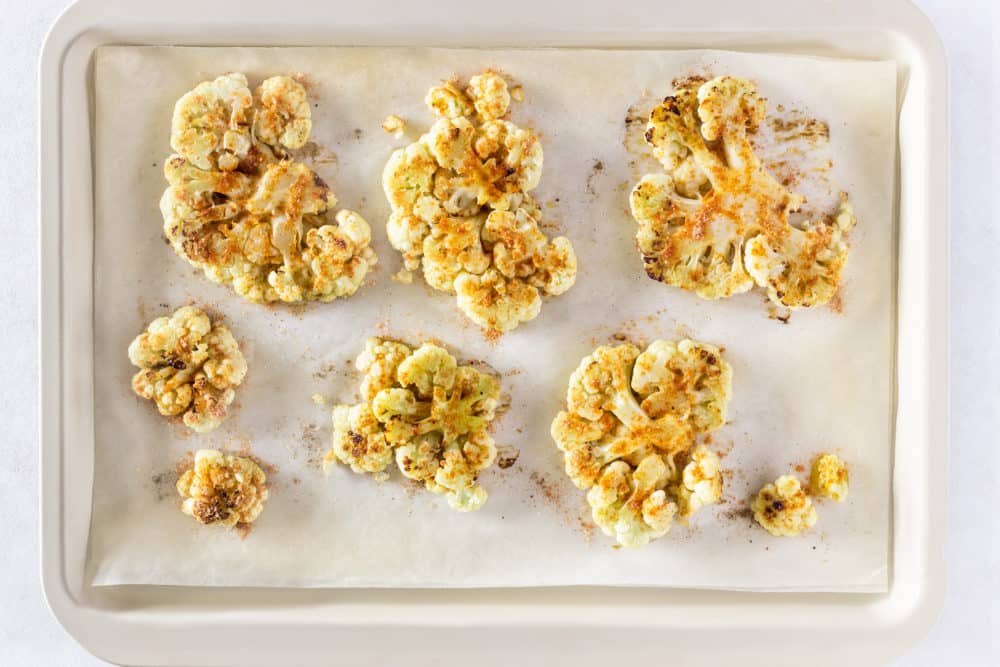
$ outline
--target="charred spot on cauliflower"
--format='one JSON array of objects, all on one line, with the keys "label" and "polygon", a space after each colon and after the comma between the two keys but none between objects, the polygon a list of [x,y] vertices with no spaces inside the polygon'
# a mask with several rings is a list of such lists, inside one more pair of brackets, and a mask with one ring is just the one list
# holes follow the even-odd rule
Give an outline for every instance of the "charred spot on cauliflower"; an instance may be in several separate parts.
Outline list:
[{"label": "charred spot on cauliflower", "polygon": [[731,368],[714,346],[687,340],[675,344],[658,339],[641,352],[635,345],[602,346],[583,359],[570,378],[565,410],[556,415],[550,433],[563,454],[565,470],[576,486],[586,491],[595,523],[624,546],[639,547],[667,533],[675,519],[684,524],[702,506],[720,501],[723,483],[717,456],[702,445],[695,446],[695,436],[722,427],[731,391]]},{"label": "charred spot on cauliflower", "polygon": [[422,482],[429,491],[445,495],[450,506],[460,511],[477,511],[486,501],[487,493],[477,482],[478,473],[492,464],[497,454],[496,446],[487,431],[499,403],[500,388],[498,380],[467,365],[460,365],[448,351],[428,342],[415,349],[395,341],[371,337],[355,364],[365,375],[361,385],[361,394],[365,402],[353,406],[339,405],[333,410],[334,432],[332,449],[324,456],[324,467],[328,472],[339,462],[349,465],[354,472],[381,473],[394,461],[404,476]]},{"label": "charred spot on cauliflower", "polygon": [[812,495],[827,497],[840,502],[846,499],[849,487],[849,477],[847,464],[835,455],[831,454],[823,454],[814,461],[811,468],[809,490]]},{"label": "charred spot on cauliflower", "polygon": [[392,210],[386,229],[391,245],[402,254],[406,271],[422,268],[426,281],[435,289],[456,295],[458,305],[465,315],[487,330],[506,332],[538,316],[542,297],[562,294],[575,283],[577,263],[571,242],[565,237],[548,238],[540,229],[541,209],[529,194],[540,181],[543,159],[542,147],[535,134],[504,119],[512,101],[504,77],[487,71],[471,78],[465,91],[453,80],[431,89],[425,102],[440,119],[416,142],[393,152],[383,172],[383,186]]},{"label": "charred spot on cauliflower", "polygon": [[274,302],[329,301],[354,294],[377,259],[370,246],[371,230],[365,219],[353,211],[341,210],[330,220],[337,201],[327,184],[307,166],[291,159],[286,149],[302,148],[311,130],[311,114],[305,90],[296,80],[282,76],[266,79],[252,96],[243,74],[229,74],[201,84],[180,99],[175,106],[171,144],[176,153],[165,162],[164,172],[169,185],[159,202],[166,236],[175,252],[215,282],[228,285],[247,300],[260,303]]},{"label": "charred spot on cauliflower", "polygon": [[856,222],[850,205],[844,197],[837,212],[823,219],[791,225],[789,215],[799,210],[805,199],[784,187],[768,173],[753,150],[748,135],[763,121],[766,104],[750,81],[724,75],[708,81],[691,79],[651,112],[645,136],[665,172],[645,175],[630,193],[631,213],[639,225],[637,240],[648,277],[692,291],[709,300],[748,291],[755,284],[765,288],[771,301],[790,308],[824,305],[836,294],[848,253],[845,237]]},{"label": "charred spot on cauliflower", "polygon": [[795,536],[814,525],[818,517],[811,500],[802,488],[798,479],[790,475],[783,475],[773,483],[764,486],[751,503],[754,519],[773,536]]},{"label": "charred spot on cauliflower", "polygon": [[236,387],[242,382],[247,370],[246,361],[228,328],[220,324],[213,324],[205,313],[193,306],[184,306],[168,317],[160,317],[151,322],[145,331],[134,339],[127,350],[130,361],[141,369],[133,376],[132,387],[136,394],[148,400],[153,400],[161,414],[167,416],[183,415],[183,423],[196,432],[203,433],[216,429],[226,417],[228,407],[234,400]]},{"label": "charred spot on cauliflower", "polygon": [[225,454],[216,450],[199,450],[195,456],[193,468],[186,471],[179,477],[176,487],[182,499],[181,511],[203,524],[223,526],[229,528],[239,525],[249,525],[258,518],[269,495],[265,473],[255,461],[248,457]]}]

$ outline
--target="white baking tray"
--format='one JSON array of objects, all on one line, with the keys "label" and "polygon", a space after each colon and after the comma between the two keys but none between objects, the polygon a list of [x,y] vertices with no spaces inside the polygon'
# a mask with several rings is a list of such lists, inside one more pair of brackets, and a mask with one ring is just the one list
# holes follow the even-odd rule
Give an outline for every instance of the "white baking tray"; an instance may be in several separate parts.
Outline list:
[{"label": "white baking tray", "polygon": [[[64,12],[47,37],[40,63],[41,383],[41,496],[43,585],[53,613],[87,650],[117,663],[143,665],[269,665],[446,663],[460,658],[482,664],[557,664],[571,658],[580,664],[647,658],[673,661],[739,659],[742,664],[786,664],[794,661],[878,663],[903,651],[929,628],[942,604],[947,440],[947,82],[942,46],[926,19],[905,0],[775,1],[760,4],[727,0],[670,3],[659,0],[590,3],[507,0],[495,6],[476,2],[398,3],[330,3],[319,0],[179,1],[136,5],[125,0],[83,0]],[[93,587],[84,579],[94,456],[93,365],[93,239],[90,66],[94,48],[107,44],[244,45],[413,45],[470,47],[715,48],[896,60],[899,76],[899,147],[896,201],[896,277],[896,387],[891,584],[888,594],[783,594],[596,587],[470,590],[276,589],[207,589],[140,586]]]}]

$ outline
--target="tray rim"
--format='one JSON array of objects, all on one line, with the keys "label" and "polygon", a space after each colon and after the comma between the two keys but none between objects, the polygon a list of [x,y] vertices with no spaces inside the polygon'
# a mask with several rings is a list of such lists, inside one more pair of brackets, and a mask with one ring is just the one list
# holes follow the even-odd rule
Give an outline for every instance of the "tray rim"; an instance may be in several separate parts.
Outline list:
[{"label": "tray rim", "polygon": [[[65,123],[65,104],[89,84],[78,79],[81,54],[101,43],[185,43],[171,35],[184,35],[195,44],[209,28],[225,25],[227,37],[212,43],[331,44],[330,30],[345,38],[367,34],[399,44],[402,35],[375,22],[383,19],[371,7],[339,6],[337,19],[328,16],[329,5],[316,0],[286,0],[279,8],[259,0],[239,4],[242,23],[234,24],[225,11],[238,3],[217,1],[209,12],[202,3],[185,0],[139,12],[125,0],[80,0],[62,14],[48,33],[40,60],[39,180],[40,184],[40,449],[41,561],[43,589],[53,615],[84,648],[105,659],[133,664],[179,664],[195,659],[204,664],[225,664],[236,657],[231,641],[212,648],[211,636],[240,636],[247,664],[270,664],[275,646],[284,646],[309,628],[329,634],[345,657],[350,651],[350,629],[358,640],[374,629],[394,627],[399,637],[428,635],[423,644],[433,646],[433,633],[464,626],[470,643],[487,642],[489,628],[506,627],[528,640],[533,624],[576,644],[584,626],[595,641],[603,631],[634,624],[658,630],[678,644],[696,647],[706,631],[724,628],[741,637],[742,647],[765,647],[797,627],[799,648],[849,629],[868,652],[895,656],[929,629],[944,601],[943,547],[946,513],[941,487],[947,456],[947,227],[947,74],[943,46],[926,18],[906,0],[871,3],[850,0],[830,6],[783,0],[749,13],[740,2],[716,0],[671,8],[670,30],[639,32],[639,42],[670,38],[670,48],[700,42],[702,48],[732,48],[742,43],[766,51],[765,30],[789,35],[782,50],[810,49],[809,42],[840,31],[856,35],[862,51],[874,52],[873,34],[894,40],[908,53],[909,95],[921,93],[923,106],[908,108],[925,124],[917,142],[900,151],[898,188],[912,189],[898,195],[897,231],[907,266],[925,261],[919,301],[912,303],[911,291],[897,290],[897,326],[915,329],[905,352],[922,363],[897,392],[897,426],[904,416],[921,418],[924,431],[894,463],[892,580],[888,594],[770,594],[652,589],[640,590],[592,588],[497,590],[481,594],[490,604],[477,604],[468,592],[262,589],[190,592],[183,605],[168,587],[123,587],[98,594],[66,570],[67,404],[74,397],[64,380],[66,330],[85,318],[65,304],[63,263],[68,222],[65,153],[80,150]],[[565,1],[533,11],[548,28],[513,40],[524,45],[609,46],[629,35],[587,26],[609,2],[589,7],[565,26],[558,11]],[[456,46],[475,39],[480,46],[510,44],[482,27],[482,8],[449,0],[443,9],[458,26],[464,17],[472,28],[460,35],[442,31],[426,42]],[[395,23],[428,30],[432,22],[415,2],[393,10]],[[330,660],[330,642],[310,640],[297,649],[296,658],[310,663]],[[923,189],[922,210],[911,210],[900,202],[914,189]],[[201,33],[175,18],[197,7]],[[661,616],[620,614],[621,603],[643,610],[670,612]],[[423,615],[412,617],[413,601],[394,600],[424,595]],[[662,4],[640,0],[632,6],[663,14]],[[577,591],[605,601],[581,605]],[[720,11],[734,27],[718,30]],[[164,593],[163,601],[150,605],[147,595]],[[511,0],[510,8],[533,7],[524,0]],[[295,16],[324,16],[305,25]],[[212,606],[214,597],[226,597],[231,603]],[[511,641],[497,647],[512,652]]]}]

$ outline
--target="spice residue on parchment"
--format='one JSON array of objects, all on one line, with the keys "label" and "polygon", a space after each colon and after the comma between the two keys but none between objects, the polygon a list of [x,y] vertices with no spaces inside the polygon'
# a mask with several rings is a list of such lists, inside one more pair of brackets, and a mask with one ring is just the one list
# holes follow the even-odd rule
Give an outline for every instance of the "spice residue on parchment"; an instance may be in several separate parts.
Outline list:
[{"label": "spice residue on parchment", "polygon": [[541,505],[552,509],[567,526],[580,533],[588,544],[591,540],[594,532],[597,527],[593,522],[588,511],[567,505],[564,499],[567,492],[572,492],[572,497],[576,498],[579,494],[576,488],[572,486],[568,479],[559,478],[558,481],[549,476],[534,470],[529,477],[536,491],[529,494],[528,500],[535,506]]},{"label": "spice residue on parchment", "polygon": [[308,141],[300,149],[293,151],[293,155],[297,160],[305,162],[312,165],[318,165],[322,166],[338,164],[338,157],[335,152],[313,141]]}]

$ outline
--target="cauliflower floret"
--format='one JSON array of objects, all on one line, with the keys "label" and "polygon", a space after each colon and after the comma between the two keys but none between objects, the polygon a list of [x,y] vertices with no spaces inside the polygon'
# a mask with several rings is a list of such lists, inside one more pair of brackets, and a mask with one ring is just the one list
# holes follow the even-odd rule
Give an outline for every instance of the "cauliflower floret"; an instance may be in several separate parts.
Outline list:
[{"label": "cauliflower floret", "polygon": [[396,382],[396,376],[397,370],[402,361],[412,354],[412,350],[403,343],[373,337],[368,339],[364,351],[356,358],[356,368],[364,374],[360,389],[362,399],[370,402],[381,390],[392,387]]},{"label": "cauliflower floret", "polygon": [[653,453],[642,459],[634,469],[624,461],[615,461],[605,467],[597,484],[588,491],[587,499],[593,510],[593,518],[606,534],[615,537],[620,544],[627,547],[639,547],[667,533],[671,527],[676,505],[668,499],[664,490],[659,487],[667,475],[667,469],[663,459]]},{"label": "cauliflower floret", "polygon": [[168,317],[157,318],[129,345],[128,354],[130,361],[141,369],[132,379],[132,389],[141,397],[155,402],[160,413],[166,416],[183,415],[183,423],[196,432],[203,433],[216,429],[226,417],[228,407],[234,400],[236,387],[242,382],[247,370],[246,361],[228,328],[220,324],[212,324],[208,316],[195,306],[184,306]]},{"label": "cauliflower floret", "polygon": [[174,150],[199,169],[232,171],[247,154],[251,144],[250,133],[251,107],[253,102],[246,78],[242,73],[230,73],[200,84],[177,100],[173,113],[171,135],[171,145]]},{"label": "cauliflower floret", "polygon": [[577,265],[572,245],[564,236],[550,240],[540,231],[541,209],[528,193],[539,184],[544,155],[536,134],[504,120],[511,98],[503,77],[490,71],[472,78],[465,92],[453,81],[431,89],[425,101],[440,118],[417,142],[393,152],[383,172],[383,186],[392,211],[386,226],[391,245],[402,253],[406,271],[414,271],[422,266],[426,282],[437,290],[456,294],[459,308],[480,326],[498,332],[508,331],[538,315],[542,296],[560,295],[574,285]]},{"label": "cauliflower floret", "polygon": [[567,410],[559,413],[551,426],[551,435],[563,453],[566,472],[577,487],[586,490],[595,523],[625,546],[640,546],[666,533],[675,517],[684,523],[701,506],[719,501],[723,484],[717,457],[703,446],[694,447],[695,435],[717,429],[725,422],[725,412],[731,391],[731,370],[716,347],[687,340],[675,344],[656,340],[642,353],[635,345],[601,346],[583,360],[571,376],[567,396]]},{"label": "cauliflower floret", "polygon": [[269,495],[265,473],[255,461],[248,457],[225,454],[216,450],[198,450],[195,455],[194,466],[181,475],[176,485],[177,491],[183,499],[181,507],[182,511],[203,524],[219,525],[229,528],[239,525],[248,525],[254,522],[260,514]]},{"label": "cauliflower floret", "polygon": [[490,269],[481,275],[466,273],[459,275],[454,284],[459,308],[475,323],[487,330],[501,332],[511,331],[521,323],[532,320],[540,313],[541,299],[538,289],[533,286],[517,279],[508,279],[495,269]]},{"label": "cauliflower floret", "polygon": [[301,84],[288,76],[276,76],[267,79],[259,86],[256,92],[259,103],[254,124],[254,131],[258,139],[269,145],[281,145],[290,149],[301,148],[306,142],[311,131],[311,111],[305,90]]},{"label": "cauliflower floret", "polygon": [[348,464],[356,472],[381,472],[393,459],[404,476],[423,482],[428,491],[445,495],[450,505],[461,512],[480,509],[488,495],[477,482],[478,473],[493,463],[497,453],[495,443],[487,432],[499,402],[500,385],[495,378],[466,365],[460,365],[444,348],[428,343],[414,350],[400,343],[372,337],[357,360],[357,367],[365,373],[361,393],[367,402],[352,406],[342,405],[334,408],[334,445],[324,458],[325,469],[338,461]]},{"label": "cauliflower floret", "polygon": [[845,199],[838,213],[820,221],[807,221],[796,227],[789,223],[789,214],[797,211],[805,200],[784,187],[768,174],[752,149],[748,136],[764,118],[765,103],[748,80],[725,76],[703,82],[696,79],[677,91],[652,111],[645,136],[666,172],[644,176],[632,191],[630,202],[633,216],[639,224],[637,238],[647,274],[650,278],[693,291],[709,300],[747,291],[755,284],[767,288],[770,300],[791,308],[822,305],[835,295],[848,252],[844,237],[854,224],[854,215]]},{"label": "cauliflower floret", "polygon": [[688,459],[681,470],[680,478],[672,489],[678,505],[677,517],[683,523],[701,507],[719,502],[722,494],[723,486],[719,460],[717,456],[702,444],[687,453]]},{"label": "cauliflower floret", "polygon": [[839,502],[845,501],[849,487],[849,475],[846,463],[833,454],[823,454],[814,461],[812,465],[809,488],[810,494],[831,498]]},{"label": "cauliflower floret", "polygon": [[643,410],[653,416],[669,413],[689,422],[697,433],[714,431],[725,423],[725,409],[731,394],[732,371],[729,365],[722,360],[720,350],[714,346],[685,339],[676,344],[661,340],[655,341],[636,359],[631,381],[632,388],[639,396]]},{"label": "cauliflower floret", "polygon": [[368,473],[382,472],[393,459],[392,447],[388,444],[374,413],[368,404],[363,403],[352,406],[339,405],[334,408],[332,415],[334,430],[333,448],[324,456],[323,467],[328,471],[338,460],[349,465],[355,473]]},{"label": "cauliflower floret", "polygon": [[473,100],[475,110],[484,120],[493,120],[501,118],[507,114],[511,99],[507,83],[503,77],[495,73],[487,71],[482,74],[471,77],[467,91],[468,97]]},{"label": "cauliflower floret", "polygon": [[750,505],[755,519],[765,530],[775,536],[794,536],[814,525],[818,517],[810,499],[801,487],[799,480],[790,475],[783,475],[772,484],[768,484],[761,489]]},{"label": "cauliflower floret", "polygon": [[[303,87],[288,77],[267,78],[259,88],[256,107],[248,91],[239,126],[245,132],[246,146],[220,155],[215,162],[208,158],[216,153],[191,150],[192,136],[204,139],[211,128],[205,120],[182,111],[204,106],[210,97],[215,107],[229,109],[217,83],[224,78],[228,87],[247,83],[244,76],[233,74],[197,88],[179,102],[175,118],[174,147],[180,154],[167,159],[164,170],[169,185],[160,202],[165,234],[175,252],[216,282],[231,285],[238,294],[253,302],[329,301],[354,294],[377,259],[370,245],[371,229],[358,213],[341,209],[335,217],[335,225],[328,217],[337,200],[325,182],[305,165],[285,158],[285,149],[303,146],[311,126],[310,111]],[[252,133],[245,126],[250,115],[256,113]],[[229,139],[221,138],[219,146],[230,146]]]}]

